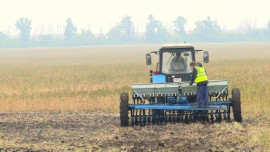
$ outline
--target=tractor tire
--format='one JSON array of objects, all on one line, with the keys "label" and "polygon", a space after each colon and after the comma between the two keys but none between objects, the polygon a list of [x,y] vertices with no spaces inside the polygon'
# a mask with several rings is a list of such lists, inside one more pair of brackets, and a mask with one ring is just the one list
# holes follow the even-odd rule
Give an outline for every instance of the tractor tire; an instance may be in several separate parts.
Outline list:
[{"label": "tractor tire", "polygon": [[232,96],[233,112],[234,120],[238,122],[242,122],[241,109],[241,103],[240,96],[240,92],[239,88],[233,88],[232,91]]},{"label": "tractor tire", "polygon": [[128,102],[129,96],[128,98],[128,93],[124,92],[122,94],[121,92],[120,101],[120,118],[121,126],[128,126],[129,122],[128,113]]}]

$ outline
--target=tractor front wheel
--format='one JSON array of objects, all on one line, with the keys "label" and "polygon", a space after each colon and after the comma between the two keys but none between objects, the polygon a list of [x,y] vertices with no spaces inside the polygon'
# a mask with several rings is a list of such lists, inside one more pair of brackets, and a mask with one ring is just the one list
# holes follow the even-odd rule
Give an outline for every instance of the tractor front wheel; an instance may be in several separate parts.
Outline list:
[{"label": "tractor front wheel", "polygon": [[241,109],[241,103],[240,96],[240,92],[239,88],[233,88],[232,91],[232,96],[233,112],[234,120],[238,122],[242,122]]},{"label": "tractor front wheel", "polygon": [[122,94],[121,92],[120,101],[120,118],[121,126],[128,126],[128,122],[129,124],[128,119],[129,121],[128,114],[128,100],[129,96],[128,98],[128,93],[124,92]]}]

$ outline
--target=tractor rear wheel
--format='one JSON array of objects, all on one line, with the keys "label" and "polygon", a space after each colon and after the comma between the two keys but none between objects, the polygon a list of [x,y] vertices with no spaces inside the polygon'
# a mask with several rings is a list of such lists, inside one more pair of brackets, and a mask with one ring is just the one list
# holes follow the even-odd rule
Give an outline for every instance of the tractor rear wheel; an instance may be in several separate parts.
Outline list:
[{"label": "tractor rear wheel", "polygon": [[232,96],[233,112],[234,120],[238,122],[242,122],[241,109],[241,103],[240,96],[240,92],[239,88],[233,88],[232,91]]},{"label": "tractor rear wheel", "polygon": [[124,92],[122,94],[121,92],[120,101],[120,118],[121,126],[128,126],[129,122],[127,121],[129,120],[128,115],[128,102],[129,96],[128,98],[128,93]]}]

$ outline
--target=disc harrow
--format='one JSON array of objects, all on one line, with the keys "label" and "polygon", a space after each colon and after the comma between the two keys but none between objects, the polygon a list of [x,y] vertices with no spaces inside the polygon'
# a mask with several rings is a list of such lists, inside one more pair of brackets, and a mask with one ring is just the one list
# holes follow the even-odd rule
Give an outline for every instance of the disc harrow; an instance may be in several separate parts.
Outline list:
[{"label": "disc harrow", "polygon": [[132,126],[137,125],[163,124],[168,123],[172,123],[183,122],[185,123],[201,121],[213,122],[216,121],[223,121],[221,120],[230,121],[231,119],[231,112],[232,102],[227,100],[227,95],[225,94],[217,98],[214,96],[210,96],[210,99],[215,99],[215,101],[209,102],[209,107],[197,108],[196,102],[192,103],[187,102],[183,102],[175,97],[162,97],[156,98],[152,97],[147,100],[143,99],[140,97],[133,97],[132,102],[129,106],[130,116],[128,119],[130,120]]}]

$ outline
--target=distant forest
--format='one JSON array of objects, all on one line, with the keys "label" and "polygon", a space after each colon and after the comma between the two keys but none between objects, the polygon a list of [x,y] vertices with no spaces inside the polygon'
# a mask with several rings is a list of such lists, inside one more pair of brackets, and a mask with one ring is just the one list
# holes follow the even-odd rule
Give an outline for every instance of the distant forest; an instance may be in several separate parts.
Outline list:
[{"label": "distant forest", "polygon": [[186,31],[186,25],[188,20],[181,16],[177,17],[171,24],[170,28],[166,27],[152,15],[148,15],[147,22],[145,29],[145,33],[136,33],[134,24],[132,21],[130,16],[124,16],[119,23],[115,25],[106,33],[93,34],[93,32],[89,30],[81,29],[79,33],[77,28],[73,23],[72,19],[68,18],[63,29],[63,34],[59,35],[51,34],[49,33],[36,35],[34,36],[30,34],[32,29],[32,23],[30,19],[26,18],[20,18],[16,21],[15,26],[18,31],[18,35],[14,36],[11,35],[6,32],[0,31],[0,48],[34,47],[43,47],[66,46],[80,46],[103,45],[137,44],[173,43],[178,42],[233,42],[256,41],[270,41],[270,20],[265,26],[265,28],[257,28],[250,22],[243,23],[238,29],[229,31],[221,28],[216,20],[211,20],[209,16],[204,20],[195,21],[195,28],[189,32]]}]

